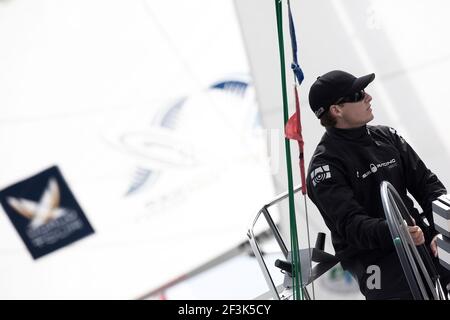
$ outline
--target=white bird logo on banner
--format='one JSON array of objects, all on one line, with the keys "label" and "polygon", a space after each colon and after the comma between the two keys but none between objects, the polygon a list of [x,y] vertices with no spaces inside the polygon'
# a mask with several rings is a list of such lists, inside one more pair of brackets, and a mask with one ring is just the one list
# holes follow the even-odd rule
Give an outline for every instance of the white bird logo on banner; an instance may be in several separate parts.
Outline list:
[{"label": "white bird logo on banner", "polygon": [[23,216],[31,220],[30,225],[33,230],[65,214],[67,210],[59,207],[60,199],[60,193],[58,185],[55,178],[51,178],[46,188],[38,202],[22,198],[7,197],[8,204]]}]

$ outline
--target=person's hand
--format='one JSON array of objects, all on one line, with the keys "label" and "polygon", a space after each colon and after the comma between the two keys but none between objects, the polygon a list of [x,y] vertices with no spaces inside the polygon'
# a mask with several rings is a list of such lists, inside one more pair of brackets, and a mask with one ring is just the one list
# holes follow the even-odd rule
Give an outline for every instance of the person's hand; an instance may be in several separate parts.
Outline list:
[{"label": "person's hand", "polygon": [[425,243],[425,238],[423,233],[420,227],[416,226],[408,226],[408,230],[413,240],[413,241],[416,246],[421,245]]},{"label": "person's hand", "polygon": [[438,235],[436,235],[432,240],[430,244],[430,248],[434,257],[437,257],[438,255],[437,242],[436,238],[437,240]]}]

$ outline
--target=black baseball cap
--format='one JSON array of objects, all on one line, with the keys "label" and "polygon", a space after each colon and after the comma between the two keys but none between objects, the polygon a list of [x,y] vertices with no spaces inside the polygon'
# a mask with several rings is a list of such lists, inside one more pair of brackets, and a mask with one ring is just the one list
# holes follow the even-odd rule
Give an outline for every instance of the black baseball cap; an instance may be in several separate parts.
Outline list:
[{"label": "black baseball cap", "polygon": [[353,75],[344,71],[339,70],[335,70],[318,77],[316,81],[312,85],[309,92],[309,103],[312,110],[319,119],[330,107],[330,106],[336,103],[339,99],[348,95],[359,91],[367,87],[367,85],[373,81],[376,75],[373,73],[357,78]]}]

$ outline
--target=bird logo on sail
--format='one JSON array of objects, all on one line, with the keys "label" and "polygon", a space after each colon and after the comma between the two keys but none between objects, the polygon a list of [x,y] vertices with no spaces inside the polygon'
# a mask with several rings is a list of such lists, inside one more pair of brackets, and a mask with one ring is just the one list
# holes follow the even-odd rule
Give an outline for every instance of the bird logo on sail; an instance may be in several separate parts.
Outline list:
[{"label": "bird logo on sail", "polygon": [[68,212],[67,209],[59,207],[60,203],[60,191],[57,182],[55,178],[50,178],[47,186],[38,202],[22,198],[8,197],[7,200],[8,204],[18,213],[24,217],[30,220],[29,227],[35,229],[45,224],[62,216]]}]

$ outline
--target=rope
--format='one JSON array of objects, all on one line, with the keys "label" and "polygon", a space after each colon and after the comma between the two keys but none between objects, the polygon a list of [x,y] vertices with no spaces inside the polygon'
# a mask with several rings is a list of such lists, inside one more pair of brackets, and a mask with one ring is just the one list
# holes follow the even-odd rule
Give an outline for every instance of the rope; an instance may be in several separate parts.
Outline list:
[{"label": "rope", "polygon": [[[295,212],[293,182],[291,163],[290,144],[289,139],[285,138],[285,147],[287,168],[288,186],[289,202],[290,224],[291,255],[293,287],[293,296],[294,300],[298,300],[303,299],[303,293],[300,289],[300,283],[302,283],[301,267],[299,257],[299,250],[296,219]],[[286,125],[288,121],[288,105],[287,101],[286,78],[285,70],[284,49],[282,14],[282,7],[281,0],[275,0],[279,49],[281,72],[281,78],[283,102],[283,109],[284,125]]]},{"label": "rope", "polygon": [[[302,132],[302,124],[300,110],[300,101],[298,97],[297,86],[294,78],[295,104],[295,118],[297,121],[297,125],[298,139],[296,139],[298,144],[301,185],[305,209],[306,225],[306,236],[308,240],[309,277],[313,276],[312,275],[311,239],[311,234],[309,230],[309,221],[308,208],[306,198],[306,183],[304,149],[304,142]],[[291,67],[299,86],[301,85],[305,77],[298,61],[297,54],[297,38],[295,35],[295,30],[294,19],[292,18],[291,1],[288,0],[289,20],[289,33],[291,37],[292,57],[293,61]],[[316,293],[314,285],[314,280],[311,284],[313,295],[313,300],[316,300]]]},{"label": "rope", "polygon": [[[297,45],[295,27],[293,20],[291,8],[290,4],[290,0],[288,0],[289,22],[289,27],[291,40],[292,54],[293,60],[291,67],[295,75],[294,82],[294,90],[296,111],[289,121],[286,127],[286,136],[291,139],[297,140],[299,151],[299,162],[301,178],[301,188],[304,199],[304,203],[306,222],[307,232],[308,252],[309,256],[310,276],[312,272],[312,266],[311,247],[309,223],[309,219],[306,194],[306,178],[304,160],[304,142],[302,134],[302,128],[300,107],[300,103],[298,95],[297,86],[300,86],[304,78],[303,72],[298,62],[297,53]],[[292,138],[287,135],[289,122],[293,123],[290,129],[292,134]],[[312,281],[312,285],[313,299],[315,299],[315,290],[314,281]]]},{"label": "rope", "polygon": [[[302,134],[302,129],[300,107],[300,101],[298,95],[297,85],[295,83],[296,78],[299,87],[304,79],[304,74],[298,62],[297,53],[297,43],[294,23],[290,4],[290,0],[288,0],[289,26],[291,42],[293,62],[292,61],[291,67],[295,76],[294,83],[294,90],[296,111],[294,115],[295,116],[296,124],[295,129],[297,134],[295,139],[298,143],[299,153],[299,162],[301,178],[301,188],[304,199],[304,204],[306,221],[307,233],[308,251],[310,272],[309,276],[312,276],[312,266],[311,247],[309,223],[309,219],[306,195],[306,186],[304,158],[304,142]],[[313,298],[315,301],[315,290],[314,281],[312,281],[312,288]]]}]

